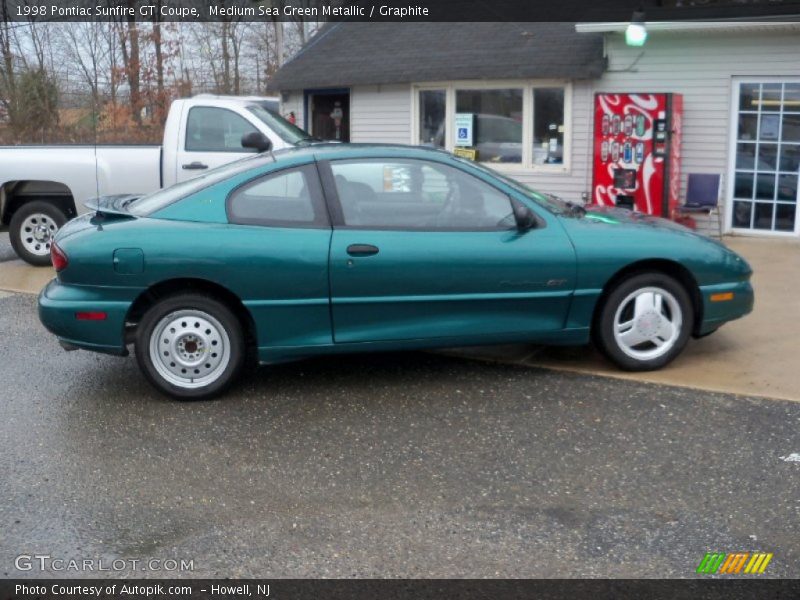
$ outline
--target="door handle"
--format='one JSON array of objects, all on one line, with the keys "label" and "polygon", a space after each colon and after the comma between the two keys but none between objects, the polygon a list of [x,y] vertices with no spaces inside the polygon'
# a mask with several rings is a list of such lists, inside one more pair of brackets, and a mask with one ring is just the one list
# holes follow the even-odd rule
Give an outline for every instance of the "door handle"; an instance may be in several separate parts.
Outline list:
[{"label": "door handle", "polygon": [[365,244],[352,244],[347,247],[347,253],[351,256],[358,257],[371,256],[376,254],[379,252],[379,248],[373,245]]},{"label": "door handle", "polygon": [[202,163],[197,161],[190,163],[182,165],[182,169],[187,170],[198,170],[207,169],[208,165]]}]

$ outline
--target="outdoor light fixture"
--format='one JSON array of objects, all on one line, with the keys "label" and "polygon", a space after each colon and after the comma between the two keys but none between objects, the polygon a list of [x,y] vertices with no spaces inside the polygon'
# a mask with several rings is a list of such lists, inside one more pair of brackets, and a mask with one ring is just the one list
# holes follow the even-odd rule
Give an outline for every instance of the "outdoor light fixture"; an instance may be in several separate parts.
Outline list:
[{"label": "outdoor light fixture", "polygon": [[632,15],[631,20],[626,30],[625,35],[626,45],[631,46],[640,47],[644,45],[647,38],[647,31],[644,20],[645,16],[643,12],[639,11],[635,11]]}]

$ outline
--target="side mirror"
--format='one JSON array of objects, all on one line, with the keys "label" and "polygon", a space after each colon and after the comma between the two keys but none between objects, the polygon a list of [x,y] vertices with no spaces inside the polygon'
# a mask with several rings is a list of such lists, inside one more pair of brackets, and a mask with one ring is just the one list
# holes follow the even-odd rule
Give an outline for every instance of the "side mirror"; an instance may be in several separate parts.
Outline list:
[{"label": "side mirror", "polygon": [[526,206],[515,203],[513,205],[513,212],[517,225],[518,230],[525,231],[532,229],[536,226],[536,217],[532,210]]},{"label": "side mirror", "polygon": [[241,139],[241,145],[245,148],[254,148],[258,153],[266,152],[271,150],[272,144],[268,137],[261,132],[251,132],[243,135]]}]

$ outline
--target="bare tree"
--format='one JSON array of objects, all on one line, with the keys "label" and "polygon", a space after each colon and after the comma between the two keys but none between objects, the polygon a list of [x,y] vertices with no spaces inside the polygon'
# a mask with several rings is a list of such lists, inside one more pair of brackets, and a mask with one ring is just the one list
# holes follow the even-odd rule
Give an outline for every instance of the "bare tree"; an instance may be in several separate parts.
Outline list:
[{"label": "bare tree", "polygon": [[[119,23],[117,29],[124,68],[129,90],[130,114],[135,124],[141,126],[142,122],[141,114],[142,102],[140,85],[141,71],[141,60],[139,44],[139,30],[134,14],[127,15],[123,21]],[[128,7],[133,8],[136,0],[127,0]]]},{"label": "bare tree", "polygon": [[103,34],[109,27],[108,23],[98,22],[69,23],[64,29],[61,37],[66,55],[79,72],[83,83],[89,86],[94,111],[98,111],[101,104],[101,88],[106,89],[112,67],[109,63],[108,56],[109,49],[105,41]]}]

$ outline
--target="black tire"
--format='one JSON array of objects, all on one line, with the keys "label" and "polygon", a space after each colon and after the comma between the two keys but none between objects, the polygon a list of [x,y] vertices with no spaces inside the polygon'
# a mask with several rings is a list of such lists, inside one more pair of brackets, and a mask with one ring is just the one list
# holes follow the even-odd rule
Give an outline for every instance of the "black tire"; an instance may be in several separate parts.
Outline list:
[{"label": "black tire", "polygon": [[[694,311],[689,294],[683,285],[668,275],[658,272],[647,272],[633,275],[619,282],[606,297],[597,316],[593,329],[593,339],[604,355],[622,369],[630,371],[645,371],[659,369],[674,359],[684,348],[690,336],[694,320]],[[667,337],[668,348],[660,349],[654,342],[646,341],[639,345],[628,347],[617,339],[614,332],[618,309],[620,313],[620,321],[635,323],[627,331],[632,331],[638,327],[638,332],[649,333],[654,330],[659,332],[657,341],[664,343],[657,325],[665,320],[673,324],[674,337]],[[664,291],[661,302],[665,307],[660,314],[660,319],[653,316],[653,311],[637,319],[630,314],[637,302],[630,297],[638,291],[645,291],[645,288],[654,288]],[[670,307],[680,311],[680,328],[674,325],[677,320]],[[648,353],[659,354],[648,358]]]},{"label": "black tire", "polygon": [[[246,359],[245,342],[241,323],[234,313],[223,303],[215,299],[197,294],[186,293],[167,297],[159,301],[146,312],[137,328],[135,339],[135,352],[138,364],[150,383],[160,391],[178,400],[196,400],[209,399],[223,394],[239,376]],[[199,373],[198,379],[203,379],[203,368],[209,369],[214,360],[221,361],[209,373],[213,380],[203,383],[190,379],[193,373]],[[217,358],[213,351],[225,348],[225,336],[227,340],[228,359]],[[151,349],[151,344],[166,344],[157,348],[158,363],[154,362],[154,353]],[[195,357],[191,365],[183,361],[189,353],[194,353]],[[193,328],[203,323],[197,330],[198,341],[192,342]],[[182,369],[189,381],[177,382],[183,375],[176,371]],[[168,324],[174,322],[180,331],[169,328]],[[154,334],[164,339],[154,340]],[[216,330],[221,328],[225,335]],[[186,329],[180,329],[181,323]]]},{"label": "black tire", "polygon": [[[34,201],[22,205],[14,213],[9,225],[10,240],[13,248],[17,255],[25,261],[34,266],[46,266],[51,264],[50,253],[50,244],[55,234],[67,221],[66,215],[56,206],[46,201]],[[29,228],[31,218],[36,221],[36,215],[44,215],[46,219],[40,219],[42,225],[49,233],[48,239],[40,240],[34,236],[35,232]],[[40,245],[40,251],[35,247]]]}]

